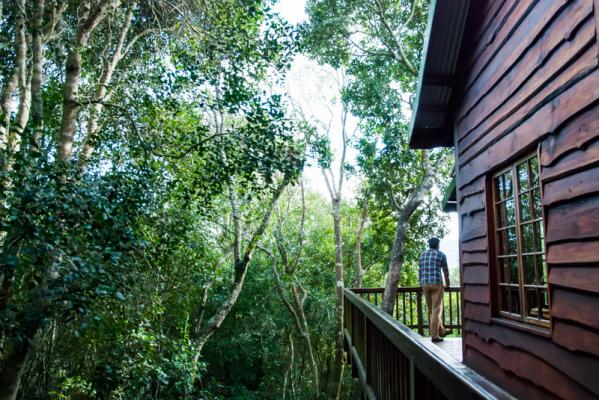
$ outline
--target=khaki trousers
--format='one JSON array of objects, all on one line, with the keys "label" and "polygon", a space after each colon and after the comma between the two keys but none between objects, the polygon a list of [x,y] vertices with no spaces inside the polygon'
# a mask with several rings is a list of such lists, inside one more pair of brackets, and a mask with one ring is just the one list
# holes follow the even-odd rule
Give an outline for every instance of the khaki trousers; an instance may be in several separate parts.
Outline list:
[{"label": "khaki trousers", "polygon": [[443,326],[442,319],[443,305],[444,289],[443,285],[423,285],[423,291],[429,314],[429,327],[431,338],[437,338],[444,335],[445,330]]}]

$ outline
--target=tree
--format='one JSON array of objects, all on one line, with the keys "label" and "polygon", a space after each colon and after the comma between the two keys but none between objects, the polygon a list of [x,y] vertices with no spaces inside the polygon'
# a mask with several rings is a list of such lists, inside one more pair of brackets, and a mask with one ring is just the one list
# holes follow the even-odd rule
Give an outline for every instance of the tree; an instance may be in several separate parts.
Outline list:
[{"label": "tree", "polygon": [[[405,2],[374,0],[360,2],[350,1],[313,0],[308,3],[309,22],[305,27],[305,43],[310,53],[319,61],[335,66],[346,66],[349,79],[343,95],[352,112],[362,120],[362,130],[366,135],[360,142],[361,157],[359,162],[360,168],[368,183],[367,190],[395,219],[395,232],[390,254],[382,308],[391,315],[395,302],[397,285],[400,279],[405,253],[405,246],[416,211],[426,203],[438,209],[430,199],[433,187],[447,173],[448,156],[441,152],[412,151],[408,148],[406,115],[409,104],[406,99],[414,92],[427,14],[427,3],[416,0]],[[439,213],[433,212],[425,215],[431,216]]]},{"label": "tree", "polygon": [[[309,293],[298,280],[296,274],[302,267],[302,254],[305,240],[304,233],[306,214],[305,189],[302,182],[299,187],[299,203],[297,199],[298,195],[287,192],[285,208],[278,206],[276,210],[276,224],[273,234],[275,250],[263,249],[272,260],[272,267],[275,280],[275,284],[281,300],[292,317],[297,332],[304,344],[312,374],[313,386],[313,393],[318,398],[321,392],[319,369],[315,358],[310,329],[305,311],[305,303]],[[287,378],[293,367],[293,339],[290,332],[289,341],[289,350],[290,360],[288,371],[285,375],[283,389],[283,397],[285,397]],[[299,211],[291,208],[294,199],[293,206],[299,205]],[[297,222],[294,214],[299,214]],[[285,281],[280,277],[284,274]]]},{"label": "tree", "polygon": [[[113,0],[58,1],[19,1],[4,5],[0,22],[7,45],[2,48],[2,127],[0,137],[2,148],[2,242],[0,290],[0,339],[2,346],[0,373],[0,398],[15,398],[36,337],[47,325],[62,325],[81,320],[103,296],[126,297],[122,286],[126,268],[137,265],[129,260],[143,247],[143,235],[134,229],[136,223],[178,199],[199,204],[206,212],[215,198],[233,185],[261,197],[270,192],[273,204],[284,186],[295,179],[302,167],[302,156],[296,152],[292,128],[286,119],[280,98],[260,92],[266,71],[284,70],[294,49],[292,33],[261,1],[214,1],[196,2],[159,0],[128,2]],[[224,109],[235,123],[218,131],[207,117]],[[243,276],[259,234],[238,260],[238,276]],[[198,350],[220,318],[219,312],[198,339]]]},{"label": "tree", "polygon": [[[350,121],[351,115],[346,103],[339,96],[344,83],[345,73],[343,69],[333,70],[323,68],[320,72],[318,87],[329,86],[332,90],[332,97],[328,97],[329,93],[320,90],[317,97],[321,104],[328,112],[328,120],[323,120],[322,116],[310,110],[306,111],[305,104],[309,100],[312,104],[317,100],[312,96],[301,99],[294,99],[293,106],[298,118],[306,130],[310,132],[309,139],[311,153],[321,171],[330,199],[333,228],[333,241],[335,245],[335,270],[336,276],[335,287],[336,299],[335,303],[336,327],[336,356],[331,368],[332,373],[327,388],[327,394],[329,398],[340,398],[346,354],[344,348],[344,339],[343,326],[345,275],[343,251],[342,224],[341,207],[343,199],[343,186],[346,180],[347,160],[347,152],[350,142],[356,131],[350,132]],[[334,154],[331,144],[332,139],[340,140],[339,154]]]}]

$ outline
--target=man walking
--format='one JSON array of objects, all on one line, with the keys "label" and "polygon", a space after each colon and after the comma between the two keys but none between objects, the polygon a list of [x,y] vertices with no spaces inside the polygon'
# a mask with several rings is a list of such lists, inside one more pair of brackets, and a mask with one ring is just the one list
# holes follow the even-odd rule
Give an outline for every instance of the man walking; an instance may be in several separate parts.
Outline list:
[{"label": "man walking", "polygon": [[442,337],[445,336],[445,330],[442,323],[443,301],[444,289],[442,284],[441,271],[443,271],[446,287],[450,286],[449,274],[446,255],[439,250],[439,238],[432,238],[428,240],[429,248],[421,254],[419,261],[419,277],[429,313],[429,329],[433,343],[443,341]]}]

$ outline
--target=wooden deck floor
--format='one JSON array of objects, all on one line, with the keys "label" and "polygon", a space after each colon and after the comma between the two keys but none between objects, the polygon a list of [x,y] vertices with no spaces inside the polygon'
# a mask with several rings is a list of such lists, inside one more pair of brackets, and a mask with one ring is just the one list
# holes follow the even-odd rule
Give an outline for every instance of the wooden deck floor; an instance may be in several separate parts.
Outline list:
[{"label": "wooden deck floor", "polygon": [[452,357],[458,361],[462,362],[462,338],[446,337],[443,342],[439,342],[434,344],[436,345]]}]

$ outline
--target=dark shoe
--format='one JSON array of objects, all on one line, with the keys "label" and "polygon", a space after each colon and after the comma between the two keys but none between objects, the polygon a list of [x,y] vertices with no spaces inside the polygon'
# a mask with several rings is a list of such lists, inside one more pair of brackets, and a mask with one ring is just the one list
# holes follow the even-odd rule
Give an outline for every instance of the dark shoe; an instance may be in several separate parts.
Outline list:
[{"label": "dark shoe", "polygon": [[439,342],[443,342],[445,340],[442,338],[438,337],[436,338],[432,338],[432,342],[435,343]]}]

